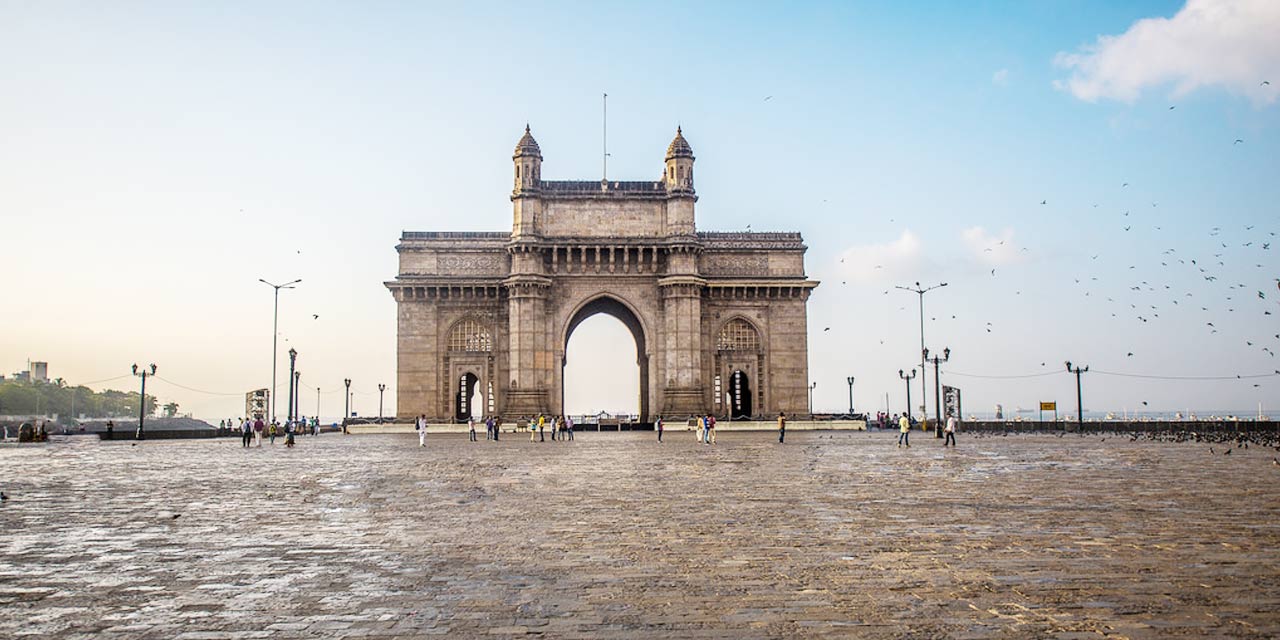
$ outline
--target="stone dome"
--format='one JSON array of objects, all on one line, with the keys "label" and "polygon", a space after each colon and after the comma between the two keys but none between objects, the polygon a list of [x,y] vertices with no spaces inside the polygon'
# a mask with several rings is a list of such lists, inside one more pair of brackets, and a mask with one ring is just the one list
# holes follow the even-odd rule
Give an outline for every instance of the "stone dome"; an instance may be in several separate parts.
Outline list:
[{"label": "stone dome", "polygon": [[527,124],[524,134],[516,145],[513,158],[525,156],[532,156],[541,158],[540,149],[538,144],[531,134],[530,128]]},{"label": "stone dome", "polygon": [[671,160],[672,158],[683,157],[692,159],[694,157],[691,147],[686,139],[683,137],[681,128],[678,126],[676,135],[668,147],[666,154],[665,160]]}]

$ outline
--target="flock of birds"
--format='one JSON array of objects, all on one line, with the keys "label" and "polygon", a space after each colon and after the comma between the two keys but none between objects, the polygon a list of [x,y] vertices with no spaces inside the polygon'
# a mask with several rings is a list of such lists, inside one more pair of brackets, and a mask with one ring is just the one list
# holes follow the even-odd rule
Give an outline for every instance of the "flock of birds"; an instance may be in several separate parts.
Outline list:
[{"label": "flock of birds", "polygon": [[[1190,312],[1200,316],[1189,321],[1199,323],[1207,335],[1239,333],[1238,340],[1247,348],[1273,359],[1280,350],[1280,333],[1272,322],[1248,322],[1225,328],[1230,319],[1250,314],[1274,317],[1278,291],[1269,287],[1280,287],[1280,278],[1275,277],[1275,260],[1271,250],[1278,231],[1258,229],[1254,224],[1204,226],[1201,232],[1205,241],[1179,245],[1164,234],[1165,227],[1177,222],[1169,217],[1155,217],[1150,214],[1161,204],[1154,200],[1146,215],[1131,208],[1115,207],[1115,236],[1133,235],[1134,248],[1120,263],[1097,262],[1104,254],[1094,253],[1083,263],[1083,272],[1073,278],[1077,294],[1091,304],[1106,300],[1102,308],[1113,318],[1151,326],[1176,316],[1185,323]],[[1006,239],[994,239],[981,253],[1007,252]],[[989,334],[997,327],[990,321],[979,327]],[[1161,248],[1156,260],[1139,256],[1154,255],[1147,247]],[[1245,138],[1234,138],[1230,146],[1245,144]],[[1125,350],[1123,358],[1135,359],[1135,351]],[[1017,256],[1030,252],[1030,247],[1019,247]],[[996,267],[989,270],[990,278],[1000,277]],[[1130,190],[1130,182],[1122,181],[1119,189]],[[1272,367],[1273,374],[1280,377],[1280,364]],[[1042,198],[1038,205],[1049,206],[1049,198]],[[909,310],[905,300],[899,311]],[[893,289],[884,289],[882,295],[888,296]],[[1092,210],[1104,205],[1094,202]],[[876,271],[885,265],[873,265]],[[1255,389],[1262,385],[1250,382]]]}]

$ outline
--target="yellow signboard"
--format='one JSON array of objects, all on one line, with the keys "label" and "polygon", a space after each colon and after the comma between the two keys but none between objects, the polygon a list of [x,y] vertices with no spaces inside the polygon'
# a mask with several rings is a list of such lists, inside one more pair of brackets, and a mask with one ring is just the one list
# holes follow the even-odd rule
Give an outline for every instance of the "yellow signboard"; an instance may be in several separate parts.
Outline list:
[{"label": "yellow signboard", "polygon": [[1056,411],[1056,402],[1040,402],[1040,411]]}]

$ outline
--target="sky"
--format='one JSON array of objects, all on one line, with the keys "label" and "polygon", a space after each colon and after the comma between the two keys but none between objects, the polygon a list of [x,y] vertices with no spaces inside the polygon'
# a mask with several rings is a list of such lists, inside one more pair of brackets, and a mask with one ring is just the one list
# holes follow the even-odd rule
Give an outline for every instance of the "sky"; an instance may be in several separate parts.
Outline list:
[{"label": "sky", "polygon": [[[816,411],[847,411],[850,375],[858,411],[900,410],[906,401],[898,370],[919,367],[919,299],[894,285],[949,283],[925,296],[925,342],[934,351],[951,348],[942,382],[963,389],[966,415],[1051,401],[1074,409],[1075,381],[1062,362],[1084,364],[1085,410],[1250,411],[1280,407],[1280,243],[1280,100],[1280,4],[1268,0],[1167,2],[761,3],[77,2],[0,0],[0,235],[5,257],[0,283],[0,373],[23,370],[27,359],[49,361],[51,375],[96,388],[134,389],[130,364],[158,364],[149,392],[213,422],[243,413],[243,393],[271,383],[272,289],[257,280],[303,282],[280,297],[279,350],[298,349],[305,412],[319,393],[322,417],[340,414],[343,378],[351,378],[356,412],[376,414],[382,382],[385,414],[395,411],[395,304],[382,283],[396,276],[395,244],[402,230],[509,230],[511,150],[528,122],[542,147],[545,179],[599,178],[602,92],[609,93],[610,178],[653,179],[678,123],[697,154],[699,230],[798,230],[806,237],[808,276],[823,282],[809,300],[810,375]],[[580,326],[569,346],[569,411],[635,410],[635,345],[617,320],[599,315]]]}]

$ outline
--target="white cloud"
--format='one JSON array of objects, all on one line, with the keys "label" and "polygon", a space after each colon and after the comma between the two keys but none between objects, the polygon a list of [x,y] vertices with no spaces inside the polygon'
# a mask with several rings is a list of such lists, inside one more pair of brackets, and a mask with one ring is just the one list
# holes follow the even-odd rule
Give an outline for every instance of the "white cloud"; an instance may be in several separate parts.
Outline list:
[{"label": "white cloud", "polygon": [[919,238],[909,230],[904,230],[899,238],[888,243],[863,245],[849,248],[840,254],[839,270],[842,277],[857,282],[877,282],[906,277],[917,277],[923,265],[923,250]]},{"label": "white cloud", "polygon": [[1219,87],[1236,94],[1248,96],[1257,104],[1273,104],[1280,93],[1280,0],[1189,0],[1173,18],[1149,18],[1136,21],[1123,35],[1099,35],[1097,42],[1073,53],[1059,52],[1055,58],[1055,65],[1072,71],[1069,79],[1053,83],[1057,88],[1067,90],[1080,99],[1093,103],[1103,97],[1132,103],[1147,88],[1172,84],[1174,98],[1203,87]]},{"label": "white cloud", "polygon": [[1007,86],[1008,82],[1009,70],[1006,68],[1002,68],[994,73],[991,80],[992,84],[998,86]]},{"label": "white cloud", "polygon": [[1006,228],[997,235],[989,234],[981,225],[962,230],[962,240],[975,260],[983,264],[990,265],[1006,265],[1019,261],[1021,249],[1014,244],[1014,231],[1010,228]]}]

